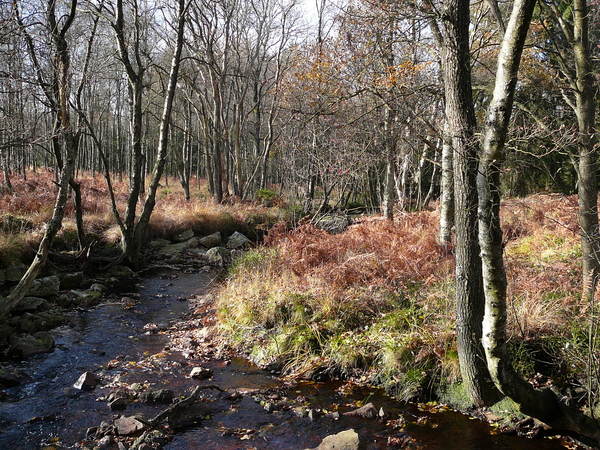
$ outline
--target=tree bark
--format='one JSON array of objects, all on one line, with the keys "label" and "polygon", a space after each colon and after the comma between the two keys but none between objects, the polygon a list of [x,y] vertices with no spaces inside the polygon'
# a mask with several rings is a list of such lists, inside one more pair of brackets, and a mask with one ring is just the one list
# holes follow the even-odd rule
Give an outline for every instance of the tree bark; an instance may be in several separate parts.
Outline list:
[{"label": "tree bark", "polygon": [[174,52],[172,59],[160,126],[157,156],[153,169],[152,174],[143,208],[135,228],[135,254],[132,255],[134,264],[139,262],[140,251],[146,235],[148,224],[156,202],[156,195],[163,172],[167,157],[167,151],[169,136],[169,128],[179,73],[184,36],[185,20],[185,0],[178,0],[178,13],[177,36]]},{"label": "tree bark", "polygon": [[[56,84],[53,89],[43,88],[48,86],[43,81],[41,70],[38,75],[40,84],[53,108],[52,112],[55,116],[53,135],[60,136],[59,142],[61,146],[60,157],[62,163],[59,181],[59,186],[52,217],[48,223],[37,252],[27,271],[16,286],[6,298],[0,300],[0,317],[6,317],[26,293],[37,276],[46,263],[52,242],[62,225],[71,181],[74,174],[78,146],[76,142],[76,137],[70,121],[70,106],[69,102],[70,80],[70,54],[66,35],[73,22],[76,13],[77,1],[73,0],[70,5],[70,10],[63,22],[62,27],[58,27],[55,14],[56,6],[55,0],[49,0],[47,18],[51,36],[54,44],[55,63],[53,77]],[[24,34],[27,41],[32,42],[20,19],[17,2],[13,6],[17,15],[18,24]],[[33,60],[37,61],[34,46],[28,46]],[[36,63],[38,70],[40,65]]]},{"label": "tree bark", "polygon": [[592,300],[600,277],[600,242],[598,218],[598,197],[597,162],[598,156],[595,124],[596,94],[595,78],[591,60],[591,53],[588,33],[589,21],[586,0],[573,0],[573,37],[572,41],[576,74],[576,107],[575,111],[578,122],[578,143],[579,147],[578,168],[577,172],[578,176],[579,223],[581,230],[583,285],[583,296]]},{"label": "tree bark", "polygon": [[463,382],[470,400],[476,406],[489,405],[497,400],[498,394],[488,372],[481,343],[484,302],[479,254],[477,219],[477,197],[476,182],[478,158],[478,142],[475,135],[476,125],[471,84],[469,40],[469,0],[448,0],[444,5],[440,29],[443,41],[442,52],[442,60],[446,105],[446,118],[448,122],[448,131],[453,150],[456,244],[455,254],[456,264],[456,284],[457,340],[459,360]]},{"label": "tree bark", "polygon": [[483,342],[490,373],[498,389],[516,403],[521,411],[557,429],[566,429],[592,439],[596,444],[600,443],[600,428],[597,421],[579,411],[570,408],[549,389],[537,390],[518,375],[512,366],[506,340],[506,275],[503,262],[502,232],[500,226],[499,164],[502,159],[522,51],[536,0],[517,0],[513,6],[513,12],[504,37],[499,58],[493,99],[488,109],[485,127],[481,162],[478,180],[480,225],[479,234],[483,266],[483,274],[486,303],[483,331]]}]

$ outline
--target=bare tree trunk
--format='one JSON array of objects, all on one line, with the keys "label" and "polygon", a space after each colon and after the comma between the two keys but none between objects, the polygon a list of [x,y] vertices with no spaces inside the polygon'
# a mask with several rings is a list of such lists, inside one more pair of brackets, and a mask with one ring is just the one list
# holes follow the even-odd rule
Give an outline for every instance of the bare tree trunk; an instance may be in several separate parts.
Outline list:
[{"label": "bare tree trunk", "polygon": [[385,185],[385,197],[384,201],[385,209],[384,213],[387,220],[393,221],[394,217],[394,209],[396,198],[395,194],[396,158],[396,140],[393,126],[396,116],[395,112],[387,106],[385,108],[385,122],[384,126],[385,140],[386,172]]},{"label": "bare tree trunk", "polygon": [[586,0],[573,0],[573,12],[574,16],[572,44],[573,48],[576,73],[576,103],[575,111],[578,121],[579,154],[578,163],[578,188],[579,220],[582,236],[581,241],[582,251],[583,295],[589,299],[593,299],[600,275],[600,240],[598,218],[598,182],[597,178],[598,166],[598,159],[595,111],[597,106],[595,79],[591,58],[590,42],[588,36],[589,21]]},{"label": "bare tree trunk", "polygon": [[483,326],[483,342],[489,371],[496,385],[502,393],[514,401],[523,413],[534,417],[555,428],[574,431],[594,440],[596,444],[600,443],[600,427],[597,421],[579,411],[571,409],[549,389],[537,390],[518,375],[512,366],[506,339],[506,275],[503,262],[502,232],[500,226],[499,164],[503,157],[503,150],[506,138],[522,51],[535,5],[535,0],[516,0],[500,51],[493,99],[488,109],[478,181],[480,227],[479,232],[483,269],[484,288],[486,299],[485,316]]},{"label": "bare tree trunk", "polygon": [[[71,125],[70,118],[69,92],[70,88],[70,59],[69,48],[66,35],[73,22],[76,13],[77,1],[73,0],[70,5],[70,10],[59,29],[55,13],[56,5],[55,0],[48,0],[48,23],[54,46],[55,62],[53,78],[56,84],[53,89],[49,89],[42,78],[42,71],[38,73],[40,84],[53,108],[55,128],[53,134],[61,137],[60,141],[63,152],[59,153],[62,162],[59,186],[52,217],[47,226],[35,256],[27,271],[17,285],[6,298],[0,300],[0,317],[5,317],[26,293],[37,276],[46,263],[51,245],[54,238],[61,227],[67,202],[69,189],[74,173],[78,147],[75,134]],[[40,69],[35,50],[20,18],[19,6],[16,1],[13,5],[19,26],[27,41],[30,55]]]},{"label": "bare tree trunk", "polygon": [[443,39],[442,59],[446,104],[446,116],[453,152],[456,242],[455,256],[456,262],[456,283],[457,343],[462,379],[470,400],[476,406],[488,405],[496,401],[498,394],[488,372],[481,343],[484,300],[482,288],[481,267],[477,237],[477,193],[476,186],[478,142],[475,134],[476,126],[471,84],[469,41],[469,0],[449,0],[444,4],[443,19],[440,27]]},{"label": "bare tree trunk", "polygon": [[159,137],[157,156],[153,169],[143,209],[135,228],[135,253],[130,255],[130,258],[137,268],[140,263],[140,251],[146,235],[148,224],[156,202],[156,195],[167,157],[167,152],[169,133],[169,128],[179,73],[184,36],[185,20],[185,0],[178,0],[178,15],[177,38],[173,55],[171,65],[161,119]]},{"label": "bare tree trunk", "polygon": [[453,151],[448,130],[447,119],[444,126],[444,133],[442,145],[441,168],[441,185],[440,208],[440,219],[439,242],[445,246],[449,246],[452,241],[452,229],[454,225],[454,213],[455,209],[454,192]]}]

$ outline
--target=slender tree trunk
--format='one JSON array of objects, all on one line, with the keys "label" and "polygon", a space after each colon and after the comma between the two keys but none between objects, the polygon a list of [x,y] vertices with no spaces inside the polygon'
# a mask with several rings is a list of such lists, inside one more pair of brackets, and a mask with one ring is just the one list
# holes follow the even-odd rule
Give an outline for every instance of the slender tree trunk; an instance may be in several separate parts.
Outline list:
[{"label": "slender tree trunk", "polygon": [[387,220],[393,221],[394,217],[394,209],[396,198],[395,180],[396,174],[396,142],[394,130],[394,122],[396,118],[396,112],[386,106],[385,109],[385,122],[384,126],[385,140],[385,146],[386,168],[385,200],[384,201],[385,209],[384,213]]},{"label": "slender tree trunk", "polygon": [[[70,5],[70,13],[65,15],[60,28],[57,23],[55,14],[56,4],[54,0],[49,0],[47,19],[54,46],[55,62],[53,77],[55,84],[54,88],[48,89],[41,77],[39,80],[48,100],[54,107],[53,114],[55,114],[53,136],[60,136],[61,148],[59,153],[62,164],[60,172],[59,186],[52,217],[48,223],[37,252],[27,271],[16,286],[6,298],[0,300],[0,317],[5,317],[26,293],[37,276],[46,263],[51,245],[56,234],[61,228],[67,202],[70,183],[74,174],[78,147],[75,134],[70,122],[70,105],[69,101],[71,69],[69,47],[65,36],[73,22],[76,12],[77,2],[73,0]],[[17,2],[12,5],[17,16],[18,24],[25,36],[27,41],[32,42],[21,21]],[[34,46],[28,46],[29,52],[37,67],[41,67],[38,62]]]},{"label": "slender tree trunk", "polygon": [[441,168],[441,184],[440,207],[440,219],[439,242],[444,246],[449,246],[452,241],[452,229],[454,225],[454,213],[455,209],[454,192],[453,148],[450,140],[451,138],[448,132],[448,123],[446,119],[444,127],[444,133],[442,145]]},{"label": "slender tree trunk", "polygon": [[150,218],[156,202],[156,195],[164,169],[167,158],[167,153],[170,121],[177,85],[184,37],[185,19],[185,0],[178,0],[178,21],[176,46],[173,54],[161,119],[157,155],[148,188],[147,194],[141,214],[135,228],[135,253],[130,255],[130,258],[136,267],[139,267],[140,261],[140,253],[142,245],[145,239]]},{"label": "slender tree trunk", "polygon": [[576,112],[578,123],[579,153],[577,174],[578,180],[579,223],[582,235],[581,241],[582,251],[583,295],[589,299],[593,298],[600,275],[600,239],[598,227],[598,197],[597,162],[598,158],[595,113],[597,103],[594,71],[592,67],[590,45],[588,35],[589,20],[586,0],[573,0],[573,45],[576,74]]},{"label": "slender tree trunk", "polygon": [[456,281],[457,343],[462,379],[470,400],[476,406],[488,405],[496,401],[498,396],[488,372],[481,343],[484,302],[479,254],[477,219],[477,198],[476,181],[478,158],[478,142],[475,134],[476,126],[471,84],[469,41],[469,0],[447,0],[440,29],[443,37],[442,56],[446,104],[446,116],[453,152],[456,240],[455,258],[456,262]]},{"label": "slender tree trunk", "polygon": [[506,339],[506,275],[503,263],[502,246],[502,232],[500,226],[499,164],[502,159],[522,51],[536,0],[517,0],[513,6],[513,12],[505,34],[499,58],[493,99],[488,109],[478,184],[480,225],[479,236],[481,245],[486,305],[483,339],[487,363],[492,377],[500,391],[514,401],[523,413],[534,417],[555,428],[570,430],[592,439],[596,444],[600,443],[600,427],[597,421],[577,410],[571,409],[549,389],[537,390],[518,375],[512,366]]}]

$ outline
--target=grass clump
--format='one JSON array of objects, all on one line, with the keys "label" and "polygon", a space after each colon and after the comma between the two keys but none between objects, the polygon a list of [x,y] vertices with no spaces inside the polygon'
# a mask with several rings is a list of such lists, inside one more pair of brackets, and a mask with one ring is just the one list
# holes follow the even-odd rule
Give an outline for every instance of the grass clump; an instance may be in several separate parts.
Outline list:
[{"label": "grass clump", "polygon": [[[450,398],[459,408],[464,402],[459,394],[461,379],[456,345],[454,299],[454,263],[452,250],[437,245],[438,216],[436,210],[401,215],[394,223],[378,217],[362,218],[343,233],[334,235],[302,223],[291,231],[284,225],[276,225],[265,238],[265,246],[255,249],[236,262],[218,298],[221,331],[237,350],[248,355],[259,365],[281,368],[288,376],[314,377],[326,374],[382,385],[399,398]],[[508,344],[519,372],[534,385],[541,386],[550,382],[565,388],[571,385],[600,386],[589,379],[590,341],[588,334],[592,305],[581,304],[580,253],[576,198],[553,195],[537,195],[530,198],[506,201],[501,208],[505,239],[505,260],[508,278]],[[600,360],[600,354],[591,357]]]},{"label": "grass clump", "polygon": [[[290,213],[280,207],[232,201],[226,204],[217,204],[209,200],[205,185],[194,181],[191,201],[186,201],[182,188],[176,183],[167,184],[161,191],[149,224],[147,239],[163,238],[169,239],[186,230],[194,230],[197,235],[202,236],[219,231],[225,236],[239,230],[252,240],[259,240],[273,224],[290,218]],[[26,178],[12,177],[13,190],[0,190],[0,245],[0,269],[14,263],[31,261],[31,252],[39,244],[45,224],[51,219],[57,191],[53,171],[44,170],[37,172],[28,172]],[[85,233],[91,240],[97,240],[101,245],[116,246],[121,240],[121,232],[113,216],[106,183],[103,177],[98,175],[92,177],[89,173],[80,173],[76,181],[80,184]],[[56,237],[53,250],[72,250],[77,248],[77,236],[73,202],[67,202],[62,227]],[[117,176],[112,180],[118,212],[124,214],[128,193],[128,184],[126,178]]]},{"label": "grass clump", "polygon": [[[424,232],[432,217],[413,215],[401,225],[369,219],[340,235],[332,236],[305,223],[290,232],[282,225],[275,227],[266,239],[267,245],[247,253],[234,263],[225,286],[219,295],[218,308],[222,332],[237,350],[245,353],[256,363],[263,366],[277,367],[290,376],[316,377],[326,374],[343,377],[361,377],[384,385],[399,396],[410,398],[420,395],[429,381],[433,359],[437,358],[433,347],[453,344],[436,343],[426,321],[433,317],[429,312],[434,305],[426,303],[420,293],[438,280],[450,276],[449,255],[436,243],[434,234]],[[418,248],[431,250],[422,252]]]}]

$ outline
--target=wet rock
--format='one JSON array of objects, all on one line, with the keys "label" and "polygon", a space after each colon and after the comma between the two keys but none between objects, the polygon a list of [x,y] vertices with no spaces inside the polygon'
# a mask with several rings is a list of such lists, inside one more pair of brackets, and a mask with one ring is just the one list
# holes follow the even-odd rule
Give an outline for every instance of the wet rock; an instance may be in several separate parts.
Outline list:
[{"label": "wet rock", "polygon": [[142,384],[135,382],[136,383],[132,383],[129,387],[130,391],[135,392],[133,393],[140,392],[144,389],[144,388]]},{"label": "wet rock", "polygon": [[23,297],[11,311],[13,315],[20,315],[26,312],[31,312],[40,311],[48,309],[49,305],[48,301],[42,298],[38,297],[34,297],[26,296],[28,297]]},{"label": "wet rock", "polygon": [[107,286],[101,283],[96,282],[92,284],[91,285],[86,291],[93,292],[98,292],[102,294],[106,293],[109,290]]},{"label": "wet rock", "polygon": [[79,287],[83,281],[84,277],[83,272],[75,272],[71,273],[65,273],[60,276],[60,288],[65,290],[72,289]]},{"label": "wet rock", "polygon": [[8,350],[8,355],[14,358],[24,359],[37,354],[51,352],[55,346],[55,341],[49,333],[42,331],[32,335],[28,335],[15,338]]},{"label": "wet rock", "polygon": [[318,411],[313,409],[309,409],[308,414],[307,414],[309,419],[313,422],[318,419],[321,415],[322,414]]},{"label": "wet rock", "polygon": [[134,417],[121,417],[114,420],[116,431],[119,436],[133,436],[139,434],[144,431],[145,425]]},{"label": "wet rock", "polygon": [[195,237],[193,237],[189,239],[183,242],[186,246],[186,248],[191,249],[196,248],[200,245],[200,241],[199,238]]},{"label": "wet rock", "polygon": [[125,410],[126,409],[129,402],[127,398],[116,398],[113,400],[108,402],[108,404],[109,408],[113,411],[121,410]]},{"label": "wet rock", "polygon": [[341,432],[335,435],[328,436],[324,438],[320,445],[313,450],[358,450],[360,445],[358,434],[352,429]]},{"label": "wet rock", "polygon": [[158,390],[150,391],[140,393],[137,400],[141,403],[171,403],[175,396],[173,391],[168,389],[162,389]]},{"label": "wet rock", "polygon": [[113,436],[107,435],[109,436],[105,436],[102,438],[97,442],[97,446],[94,448],[98,448],[100,450],[106,449],[110,447],[115,442]]},{"label": "wet rock", "polygon": [[220,246],[222,242],[221,232],[217,232],[199,239],[199,243],[204,247],[208,249],[209,249]]},{"label": "wet rock", "polygon": [[[30,317],[34,316],[27,313],[21,316],[15,316],[11,317],[8,321],[8,325],[13,328],[18,332],[33,332],[33,323]],[[14,336],[12,338],[14,341]]]},{"label": "wet rock", "polygon": [[55,310],[49,310],[47,311],[43,311],[38,314],[30,316],[33,323],[35,331],[47,331],[58,327],[65,324],[69,321],[67,317],[59,312]]},{"label": "wet rock", "polygon": [[215,264],[223,265],[228,263],[231,259],[231,252],[227,249],[223,247],[214,247],[207,250],[206,256],[210,263]]},{"label": "wet rock", "polygon": [[55,301],[57,306],[64,307],[62,308],[67,308],[71,307],[74,303],[73,301],[73,297],[68,293],[63,293],[58,296]]},{"label": "wet rock", "polygon": [[200,367],[194,367],[190,373],[190,377],[196,379],[207,379],[213,376],[213,372],[211,369]]},{"label": "wet rock", "polygon": [[89,307],[94,306],[98,303],[102,295],[100,292],[93,290],[83,290],[85,291],[77,290],[70,290],[69,294],[72,300],[72,303],[76,305]]},{"label": "wet rock", "polygon": [[241,233],[236,231],[228,239],[226,245],[227,249],[237,249],[245,247],[251,245],[251,241],[247,237]]},{"label": "wet rock", "polygon": [[107,270],[106,275],[113,277],[122,278],[130,277],[135,276],[135,272],[130,268],[126,266],[122,265],[117,265],[112,267]]},{"label": "wet rock", "polygon": [[385,411],[383,407],[381,407],[378,412],[378,415],[379,419],[387,419],[389,416],[389,414]]},{"label": "wet rock", "polygon": [[109,408],[112,410],[122,410],[126,408],[129,402],[131,397],[129,391],[125,389],[118,389],[110,393],[107,400]]},{"label": "wet rock", "polygon": [[84,372],[78,379],[73,386],[75,389],[82,390],[91,390],[98,384],[98,380],[94,374],[90,372]]},{"label": "wet rock", "polygon": [[168,435],[159,430],[145,431],[133,444],[131,448],[137,450],[152,450],[156,448],[161,448],[169,442],[172,438]]},{"label": "wet rock", "polygon": [[58,294],[60,287],[60,280],[58,276],[51,276],[49,277],[45,277],[34,280],[29,290],[26,295],[33,297],[45,297]]},{"label": "wet rock", "polygon": [[172,429],[178,429],[186,428],[196,426],[204,420],[208,420],[211,414],[211,410],[209,406],[203,402],[199,402],[197,401],[187,407],[177,411],[178,412],[169,417],[168,422]]},{"label": "wet rock", "polygon": [[344,416],[351,417],[359,417],[369,419],[373,419],[379,417],[379,412],[372,403],[368,403],[362,407],[355,410],[344,413]]},{"label": "wet rock", "polygon": [[192,230],[187,230],[183,232],[176,236],[175,241],[178,242],[183,242],[188,240],[194,237],[194,231]]},{"label": "wet rock", "polygon": [[[88,429],[88,432],[94,429],[95,429],[94,435],[98,438],[109,435],[114,435],[116,432],[116,427],[112,424],[108,422],[104,421],[102,421],[99,427],[95,427]],[[92,436],[92,434],[85,434],[88,436]]]}]

